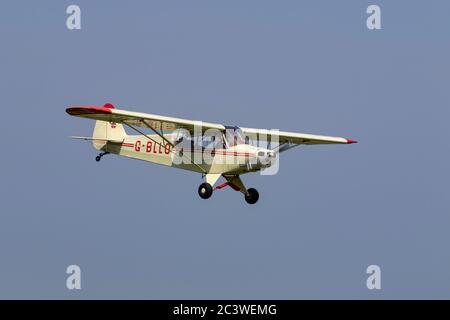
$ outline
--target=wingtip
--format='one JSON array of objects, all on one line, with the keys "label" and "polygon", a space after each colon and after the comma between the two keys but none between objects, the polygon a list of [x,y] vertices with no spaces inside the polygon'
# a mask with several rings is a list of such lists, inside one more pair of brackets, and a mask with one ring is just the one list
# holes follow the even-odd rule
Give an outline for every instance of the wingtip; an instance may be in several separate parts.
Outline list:
[{"label": "wingtip", "polygon": [[345,139],[347,140],[347,144],[359,143],[358,142],[358,141],[350,139]]},{"label": "wingtip", "polygon": [[66,113],[73,116],[80,116],[92,114],[111,114],[114,107],[108,106],[109,107],[101,106],[103,107],[93,106],[74,106],[72,107],[66,108]]},{"label": "wingtip", "polygon": [[115,109],[114,105],[110,103],[107,103],[102,106],[96,106],[92,105],[88,106],[70,106],[64,110],[70,115],[79,115],[80,112],[85,113],[87,113],[87,110],[95,111],[93,110],[102,111],[107,113],[111,113],[111,109]]}]

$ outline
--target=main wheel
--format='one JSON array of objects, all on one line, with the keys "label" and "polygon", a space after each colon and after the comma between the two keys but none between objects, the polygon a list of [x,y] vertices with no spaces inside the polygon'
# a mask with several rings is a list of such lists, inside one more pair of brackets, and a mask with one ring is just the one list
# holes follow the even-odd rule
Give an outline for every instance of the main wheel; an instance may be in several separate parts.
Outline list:
[{"label": "main wheel", "polygon": [[96,156],[95,160],[98,162],[102,159],[101,158],[100,156]]},{"label": "main wheel", "polygon": [[199,196],[204,199],[206,199],[210,198],[213,192],[213,190],[212,186],[208,183],[203,183],[199,186],[198,190]]},{"label": "main wheel", "polygon": [[249,188],[247,191],[248,193],[249,194],[245,195],[245,201],[250,204],[254,204],[258,201],[259,197],[259,194],[257,190],[253,188]]}]

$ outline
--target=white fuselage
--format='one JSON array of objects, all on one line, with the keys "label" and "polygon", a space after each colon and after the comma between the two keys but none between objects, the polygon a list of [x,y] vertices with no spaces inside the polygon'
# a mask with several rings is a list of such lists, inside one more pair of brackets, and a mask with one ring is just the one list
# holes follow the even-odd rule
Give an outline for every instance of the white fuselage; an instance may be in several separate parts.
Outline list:
[{"label": "white fuselage", "polygon": [[221,149],[203,149],[199,147],[195,148],[184,148],[174,147],[167,143],[158,135],[127,135],[121,142],[96,140],[93,141],[94,147],[99,150],[131,158],[192,171],[223,174],[239,174],[256,171],[271,165],[257,156],[263,151],[266,155],[268,150],[251,145],[243,144]]}]

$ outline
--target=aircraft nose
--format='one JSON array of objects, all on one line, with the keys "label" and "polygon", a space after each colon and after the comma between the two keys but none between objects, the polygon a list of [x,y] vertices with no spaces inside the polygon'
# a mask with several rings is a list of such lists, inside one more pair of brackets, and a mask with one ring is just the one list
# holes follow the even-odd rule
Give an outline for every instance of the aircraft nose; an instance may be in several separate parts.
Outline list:
[{"label": "aircraft nose", "polygon": [[271,151],[259,151],[257,156],[258,160],[259,163],[264,167],[268,167],[272,165],[272,160],[273,162],[276,158],[276,156],[275,152]]}]

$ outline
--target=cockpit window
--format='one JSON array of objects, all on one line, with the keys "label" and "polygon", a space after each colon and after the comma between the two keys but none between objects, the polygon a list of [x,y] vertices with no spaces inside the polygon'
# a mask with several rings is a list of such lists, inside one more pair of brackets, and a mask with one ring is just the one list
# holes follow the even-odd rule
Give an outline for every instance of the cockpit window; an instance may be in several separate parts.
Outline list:
[{"label": "cockpit window", "polygon": [[246,136],[239,127],[235,127],[225,126],[225,135],[218,131],[216,134],[212,134],[208,135],[208,132],[202,135],[191,136],[188,132],[180,132],[176,134],[173,139],[175,145],[179,145],[179,147],[190,148],[195,149],[199,148],[206,149],[220,149],[228,147],[232,147],[243,144],[250,144],[250,137]]},{"label": "cockpit window", "polygon": [[225,135],[225,136],[227,143],[230,147],[235,146],[240,144],[244,144],[248,143],[247,137],[243,134],[242,130],[238,127],[232,127],[226,126]]},{"label": "cockpit window", "polygon": [[206,134],[202,135],[198,135],[194,136],[186,135],[180,135],[175,138],[174,144],[181,148],[181,147],[193,149],[221,149],[224,147],[223,143],[223,139],[221,135],[211,135]]}]

